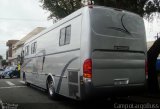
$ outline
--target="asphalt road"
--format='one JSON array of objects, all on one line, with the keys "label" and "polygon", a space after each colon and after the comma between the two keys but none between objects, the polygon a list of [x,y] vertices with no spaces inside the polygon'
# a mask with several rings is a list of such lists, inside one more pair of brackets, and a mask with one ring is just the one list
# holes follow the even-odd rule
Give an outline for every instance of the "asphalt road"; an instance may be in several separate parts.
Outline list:
[{"label": "asphalt road", "polygon": [[115,105],[120,104],[126,104],[133,103],[132,101],[128,101],[124,99],[119,98],[119,99],[110,100],[106,98],[107,99],[102,100],[96,99],[98,100],[91,101],[81,102],[73,100],[63,97],[60,98],[60,100],[56,101],[50,99],[45,91],[41,90],[38,88],[34,86],[26,86],[22,80],[20,79],[0,79],[0,98],[2,101],[3,105],[10,106],[17,106],[18,109],[89,109],[94,108],[101,109],[99,108],[105,109],[110,108],[114,108]]}]

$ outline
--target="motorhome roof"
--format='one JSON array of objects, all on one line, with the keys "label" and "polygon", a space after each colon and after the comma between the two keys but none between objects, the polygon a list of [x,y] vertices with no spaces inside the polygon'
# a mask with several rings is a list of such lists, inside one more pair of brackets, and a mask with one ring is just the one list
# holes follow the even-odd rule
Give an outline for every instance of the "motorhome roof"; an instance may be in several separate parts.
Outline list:
[{"label": "motorhome roof", "polygon": [[[48,32],[61,25],[69,20],[70,20],[79,15],[82,14],[83,11],[87,9],[93,9],[91,8],[90,8],[87,6],[84,7],[76,11],[62,19],[55,23],[50,27],[41,32],[28,40],[29,41],[26,41],[25,45],[31,41],[35,39]],[[136,14],[125,10],[114,8],[110,7],[98,6],[94,5],[93,8],[104,8],[109,10],[122,11],[128,14],[131,14],[133,15],[140,16]]]}]

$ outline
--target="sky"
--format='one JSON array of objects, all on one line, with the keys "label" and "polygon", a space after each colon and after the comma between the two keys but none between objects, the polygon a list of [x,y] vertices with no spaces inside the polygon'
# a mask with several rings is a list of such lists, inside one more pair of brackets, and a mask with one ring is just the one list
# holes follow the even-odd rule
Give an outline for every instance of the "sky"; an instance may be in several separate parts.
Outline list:
[{"label": "sky", "polygon": [[49,20],[48,22],[47,17],[49,16],[49,12],[46,12],[48,11],[42,9],[41,4],[39,1],[40,0],[0,0],[0,55],[2,55],[5,59],[6,49],[9,47],[6,47],[6,43],[3,42],[7,42],[5,41],[13,39],[18,39],[18,40],[25,36],[28,33],[37,27],[51,27],[49,26],[53,25],[52,20]]},{"label": "sky", "polygon": [[155,40],[155,36],[157,35],[157,32],[160,37],[160,15],[158,18],[158,15],[154,15],[156,16],[152,19],[154,20],[149,22],[145,19],[144,18],[146,32],[147,41],[151,41]]},{"label": "sky", "polygon": [[[3,42],[6,42],[8,40],[17,39],[19,40],[30,32],[37,27],[49,27],[53,25],[52,20],[49,20],[48,22],[47,18],[49,15],[49,11],[48,13],[45,9],[44,11],[41,6],[42,5],[39,1],[41,0],[0,0],[0,55],[1,55],[5,58],[7,47],[6,48],[6,43]],[[150,23],[149,24],[147,20],[143,20],[145,21],[145,25],[146,31],[147,41],[154,40],[154,37],[152,36],[155,36],[157,32],[160,32],[160,18],[155,18],[155,20]]]}]

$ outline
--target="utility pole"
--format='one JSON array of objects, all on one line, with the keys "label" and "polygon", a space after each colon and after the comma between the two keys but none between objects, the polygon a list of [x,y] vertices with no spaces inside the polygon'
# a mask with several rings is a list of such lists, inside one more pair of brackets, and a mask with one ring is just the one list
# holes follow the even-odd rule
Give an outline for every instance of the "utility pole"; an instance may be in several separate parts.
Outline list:
[{"label": "utility pole", "polygon": [[154,36],[155,38],[156,41],[160,36],[159,35],[160,33],[157,33],[157,36]]}]

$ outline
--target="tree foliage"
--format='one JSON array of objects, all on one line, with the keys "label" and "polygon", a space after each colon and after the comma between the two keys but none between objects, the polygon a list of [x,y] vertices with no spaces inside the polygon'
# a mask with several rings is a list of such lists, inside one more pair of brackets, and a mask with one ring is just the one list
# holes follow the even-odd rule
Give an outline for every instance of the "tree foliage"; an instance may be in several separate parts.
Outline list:
[{"label": "tree foliage", "polygon": [[5,61],[7,60],[2,60],[1,62],[2,66],[5,66],[9,64]]},{"label": "tree foliage", "polygon": [[160,0],[101,0],[101,3],[100,0],[95,0],[95,2],[97,5],[101,5],[105,6],[118,8],[130,11],[138,14],[143,17],[145,16],[148,17],[154,12],[160,12]]},{"label": "tree foliage", "polygon": [[4,59],[3,58],[1,54],[0,56],[0,60]]},{"label": "tree foliage", "polygon": [[39,0],[44,4],[42,5],[43,9],[45,9],[51,12],[50,16],[47,18],[51,19],[55,17],[58,19],[62,18],[70,14],[75,11],[81,7],[82,7],[81,0]]},{"label": "tree foliage", "polygon": [[[130,11],[138,14],[143,17],[150,18],[152,18],[152,13],[155,12],[160,12],[160,0],[94,0],[95,5],[99,5],[111,7],[118,8]],[[42,4],[43,9],[45,9],[51,12],[50,16],[49,17],[51,20],[54,16],[55,17],[58,19],[62,18],[70,14],[80,8],[84,6],[84,5],[81,0],[39,0],[43,3]]]}]

